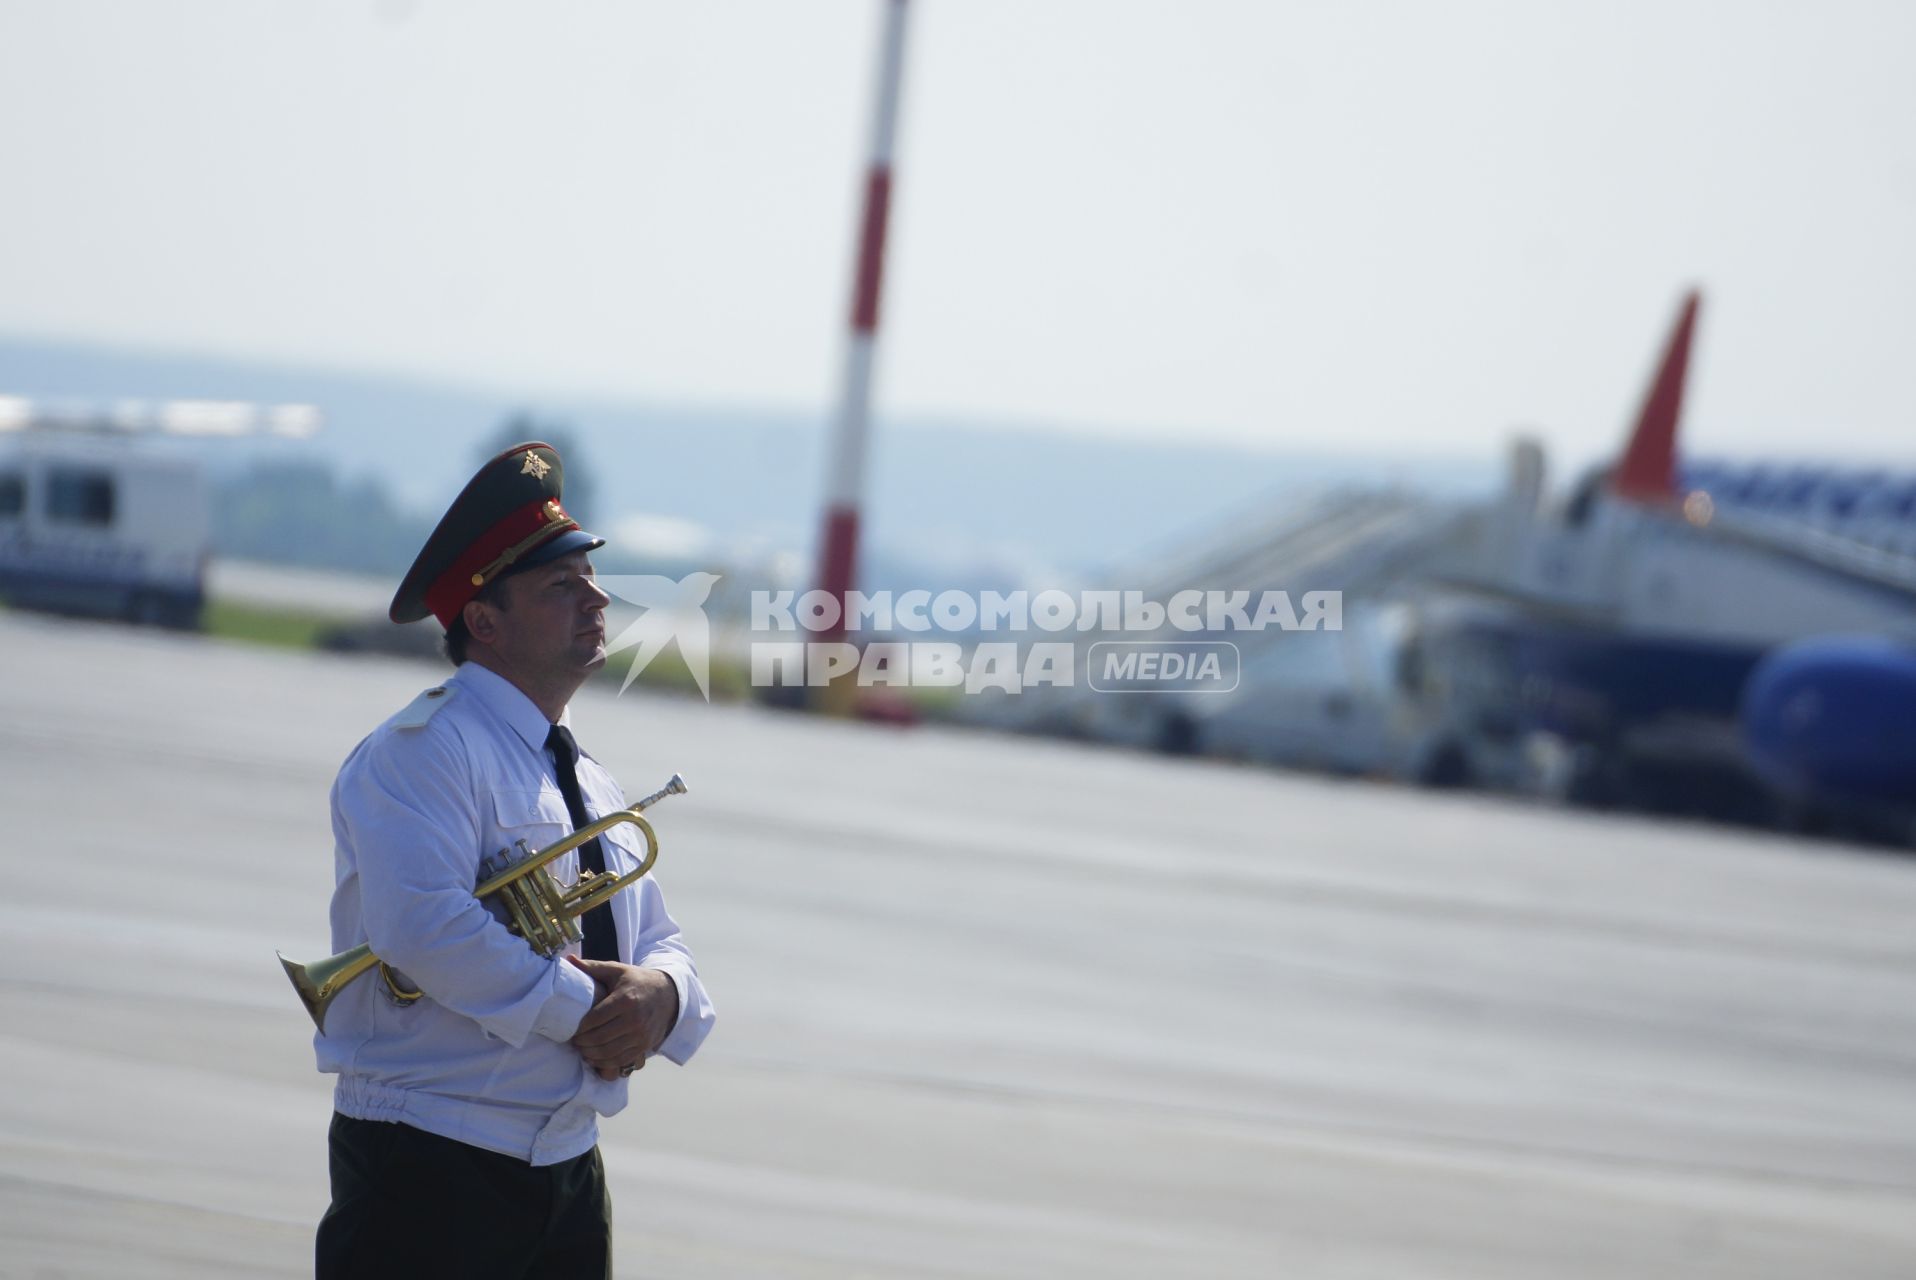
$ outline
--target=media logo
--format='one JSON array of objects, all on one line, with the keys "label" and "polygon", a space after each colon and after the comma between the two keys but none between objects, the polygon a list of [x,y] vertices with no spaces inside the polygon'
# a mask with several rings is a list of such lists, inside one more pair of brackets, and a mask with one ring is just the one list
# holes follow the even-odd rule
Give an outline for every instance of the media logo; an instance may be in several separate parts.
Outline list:
[{"label": "media logo", "polygon": [[1240,654],[1236,644],[1226,641],[1100,641],[1090,646],[1086,673],[1089,686],[1096,691],[1111,693],[1229,692],[1237,688],[1240,676]]}]

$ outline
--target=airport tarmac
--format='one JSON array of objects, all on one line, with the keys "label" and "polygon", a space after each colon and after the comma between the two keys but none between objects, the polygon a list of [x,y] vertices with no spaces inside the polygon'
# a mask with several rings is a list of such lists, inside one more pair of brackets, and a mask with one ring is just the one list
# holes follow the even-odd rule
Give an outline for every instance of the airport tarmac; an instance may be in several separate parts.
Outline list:
[{"label": "airport tarmac", "polygon": [[[1916,859],[1721,829],[1620,820],[967,732],[853,725],[603,688],[574,703],[577,734],[636,796],[682,770],[694,791],[657,809],[661,879],[719,1007],[718,1028],[690,1067],[648,1066],[626,1112],[603,1125],[623,1277],[776,1277],[1910,1277],[1916,1261]],[[0,1276],[300,1276],[322,1211],[331,1080],[314,1072],[310,1028],[272,955],[321,955],[332,866],[326,795],[335,768],[362,734],[440,675],[423,663],[281,652],[121,628],[0,613],[0,809],[7,844],[0,938]]]}]

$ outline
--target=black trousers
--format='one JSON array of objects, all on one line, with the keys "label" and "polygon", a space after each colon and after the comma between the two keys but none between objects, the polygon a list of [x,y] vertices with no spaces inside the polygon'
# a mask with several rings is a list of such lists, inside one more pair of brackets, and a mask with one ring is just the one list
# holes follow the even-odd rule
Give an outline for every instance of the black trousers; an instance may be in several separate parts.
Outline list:
[{"label": "black trousers", "polygon": [[329,1137],[332,1202],[319,1226],[316,1245],[317,1280],[430,1280],[434,1277],[490,1280],[611,1280],[610,1199],[598,1148],[559,1164],[540,1167],[396,1123],[367,1121],[334,1114]]}]

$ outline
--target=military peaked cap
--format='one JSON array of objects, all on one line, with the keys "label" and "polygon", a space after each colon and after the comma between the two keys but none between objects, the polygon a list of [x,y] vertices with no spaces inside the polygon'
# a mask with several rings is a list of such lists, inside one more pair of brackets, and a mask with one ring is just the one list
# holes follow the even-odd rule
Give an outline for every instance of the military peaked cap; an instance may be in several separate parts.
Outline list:
[{"label": "military peaked cap", "polygon": [[433,615],[447,629],[482,587],[510,570],[539,564],[573,552],[598,548],[605,541],[582,530],[560,505],[564,474],[562,461],[549,444],[531,441],[508,448],[482,466],[446,511],[398,588],[388,614],[395,623],[409,623]]}]

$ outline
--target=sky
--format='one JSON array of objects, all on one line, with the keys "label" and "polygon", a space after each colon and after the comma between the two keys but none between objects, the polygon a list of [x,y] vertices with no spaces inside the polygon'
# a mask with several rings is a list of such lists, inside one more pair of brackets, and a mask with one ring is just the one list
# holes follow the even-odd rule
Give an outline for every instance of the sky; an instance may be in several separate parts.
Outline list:
[{"label": "sky", "polygon": [[[1897,3],[1285,3],[1280,0],[912,0],[875,411],[883,425],[960,421],[1379,457],[1495,456],[1515,429],[1535,431],[1566,464],[1609,452],[1623,433],[1684,289],[1706,291],[1686,434],[1699,453],[1916,462],[1916,74],[1916,5]],[[735,0],[725,3],[318,0],[0,0],[0,334],[96,341],[567,394],[828,413],[837,400],[882,0]]]}]

